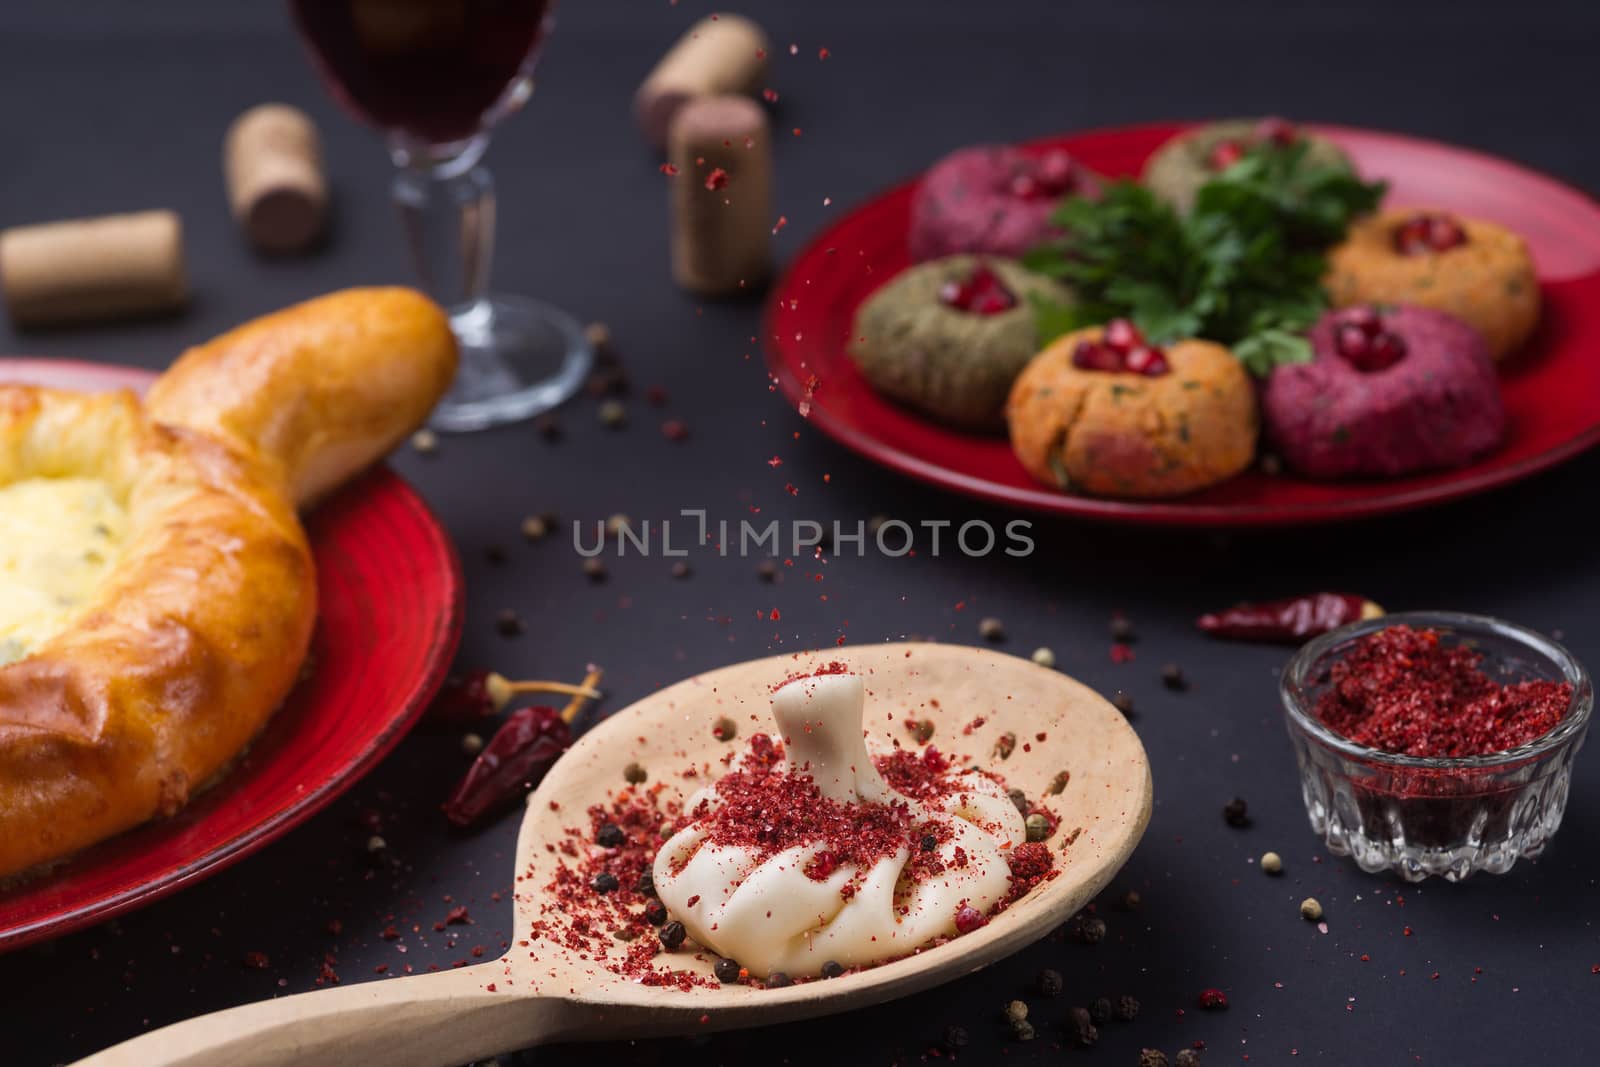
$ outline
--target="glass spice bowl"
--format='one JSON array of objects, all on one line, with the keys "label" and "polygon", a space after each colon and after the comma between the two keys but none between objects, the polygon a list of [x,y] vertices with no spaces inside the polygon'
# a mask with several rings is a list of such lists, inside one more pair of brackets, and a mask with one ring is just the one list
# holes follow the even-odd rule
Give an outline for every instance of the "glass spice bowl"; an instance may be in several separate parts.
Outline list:
[{"label": "glass spice bowl", "polygon": [[[1573,761],[1585,737],[1594,702],[1593,684],[1585,668],[1561,645],[1529,629],[1490,617],[1448,612],[1408,612],[1352,623],[1310,641],[1293,656],[1282,675],[1280,691],[1299,767],[1303,797],[1312,826],[1333,854],[1352,857],[1364,872],[1391,870],[1410,882],[1437,875],[1456,882],[1478,871],[1505,873],[1521,858],[1537,856],[1560,825],[1567,802]],[[1446,644],[1464,645],[1484,654],[1479,669],[1504,684],[1536,679],[1571,683],[1573,699],[1562,720],[1547,733],[1514,749],[1471,757],[1439,758],[1393,754],[1363,746],[1331,730],[1316,715],[1317,702],[1330,683],[1330,668],[1367,635],[1397,624],[1438,631]]]}]

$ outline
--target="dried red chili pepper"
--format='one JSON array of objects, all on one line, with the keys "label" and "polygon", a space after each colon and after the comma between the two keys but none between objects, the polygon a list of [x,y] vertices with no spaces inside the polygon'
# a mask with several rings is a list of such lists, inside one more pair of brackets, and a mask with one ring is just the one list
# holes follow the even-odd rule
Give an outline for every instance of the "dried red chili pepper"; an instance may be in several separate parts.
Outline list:
[{"label": "dried red chili pepper", "polygon": [[430,710],[431,719],[438,722],[469,723],[493,716],[503,709],[513,696],[534,693],[554,693],[598,699],[600,694],[590,686],[576,686],[565,683],[539,680],[527,681],[512,681],[495,672],[476,670],[462,675],[451,676],[442,687]]},{"label": "dried red chili pepper", "polygon": [[1202,615],[1195,621],[1199,629],[1214,637],[1251,641],[1297,643],[1355,621],[1379,617],[1385,613],[1379,605],[1356,594],[1316,593],[1281,600],[1242,603],[1223,611]]},{"label": "dried red chili pepper", "polygon": [[445,816],[454,824],[465,829],[521,796],[527,788],[536,785],[572,743],[571,723],[600,677],[600,670],[592,668],[584,683],[564,710],[537,706],[522,708],[513,713],[490,739],[444,804]]}]

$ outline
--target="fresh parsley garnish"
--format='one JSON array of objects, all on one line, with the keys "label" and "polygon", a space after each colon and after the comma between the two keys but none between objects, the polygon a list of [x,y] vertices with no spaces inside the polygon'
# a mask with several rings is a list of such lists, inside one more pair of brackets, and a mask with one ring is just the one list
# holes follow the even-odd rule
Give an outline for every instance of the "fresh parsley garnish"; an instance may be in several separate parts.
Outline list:
[{"label": "fresh parsley garnish", "polygon": [[1384,182],[1364,182],[1347,167],[1310,161],[1304,140],[1288,146],[1258,145],[1200,188],[1192,211],[1183,216],[1144,187],[1126,179],[1108,185],[1099,200],[1072,198],[1062,204],[1053,218],[1067,235],[1029,251],[1022,260],[1028,268],[1072,285],[1079,300],[1070,306],[1034,301],[1036,324],[1041,344],[1077,328],[1121,316],[1130,317],[1145,335],[1160,345],[1191,336],[1227,344],[1253,373],[1265,376],[1274,366],[1311,359],[1305,331],[1328,306],[1322,286],[1326,249],[1341,239],[1351,220],[1376,208],[1387,188]]}]

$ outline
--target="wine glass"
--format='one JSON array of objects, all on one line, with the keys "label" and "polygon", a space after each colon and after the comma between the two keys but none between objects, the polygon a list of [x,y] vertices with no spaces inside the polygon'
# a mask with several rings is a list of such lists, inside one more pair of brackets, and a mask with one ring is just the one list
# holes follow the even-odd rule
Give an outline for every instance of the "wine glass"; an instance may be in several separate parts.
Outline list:
[{"label": "wine glass", "polygon": [[468,431],[527,418],[557,405],[575,392],[592,364],[593,353],[578,322],[560,309],[526,297],[487,292],[493,244],[495,194],[491,175],[481,164],[492,125],[519,109],[532,93],[532,71],[552,21],[553,0],[291,0],[296,22],[320,70],[337,97],[359,117],[384,131],[396,172],[392,188],[424,286],[448,310],[462,356],[455,383],[432,415],[431,424],[442,430]]}]

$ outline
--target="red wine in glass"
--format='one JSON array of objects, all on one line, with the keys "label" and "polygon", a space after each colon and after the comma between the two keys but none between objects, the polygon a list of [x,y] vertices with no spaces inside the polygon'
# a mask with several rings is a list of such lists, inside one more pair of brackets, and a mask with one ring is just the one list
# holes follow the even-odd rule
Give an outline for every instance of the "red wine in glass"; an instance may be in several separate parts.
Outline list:
[{"label": "red wine in glass", "polygon": [[295,16],[324,73],[342,101],[364,120],[387,131],[399,131],[427,144],[457,142],[470,138],[535,56],[545,34],[551,0],[293,0]]},{"label": "red wine in glass", "polygon": [[531,92],[533,66],[552,23],[553,0],[290,0],[296,22],[319,67],[338,98],[358,116],[384,132],[397,169],[393,190],[425,286],[449,311],[462,359],[453,387],[432,415],[433,426],[462,432],[525,418],[557,405],[575,392],[592,363],[593,353],[573,317],[541,301],[487,292],[495,213],[492,178],[479,163],[493,125],[516,110]]}]

